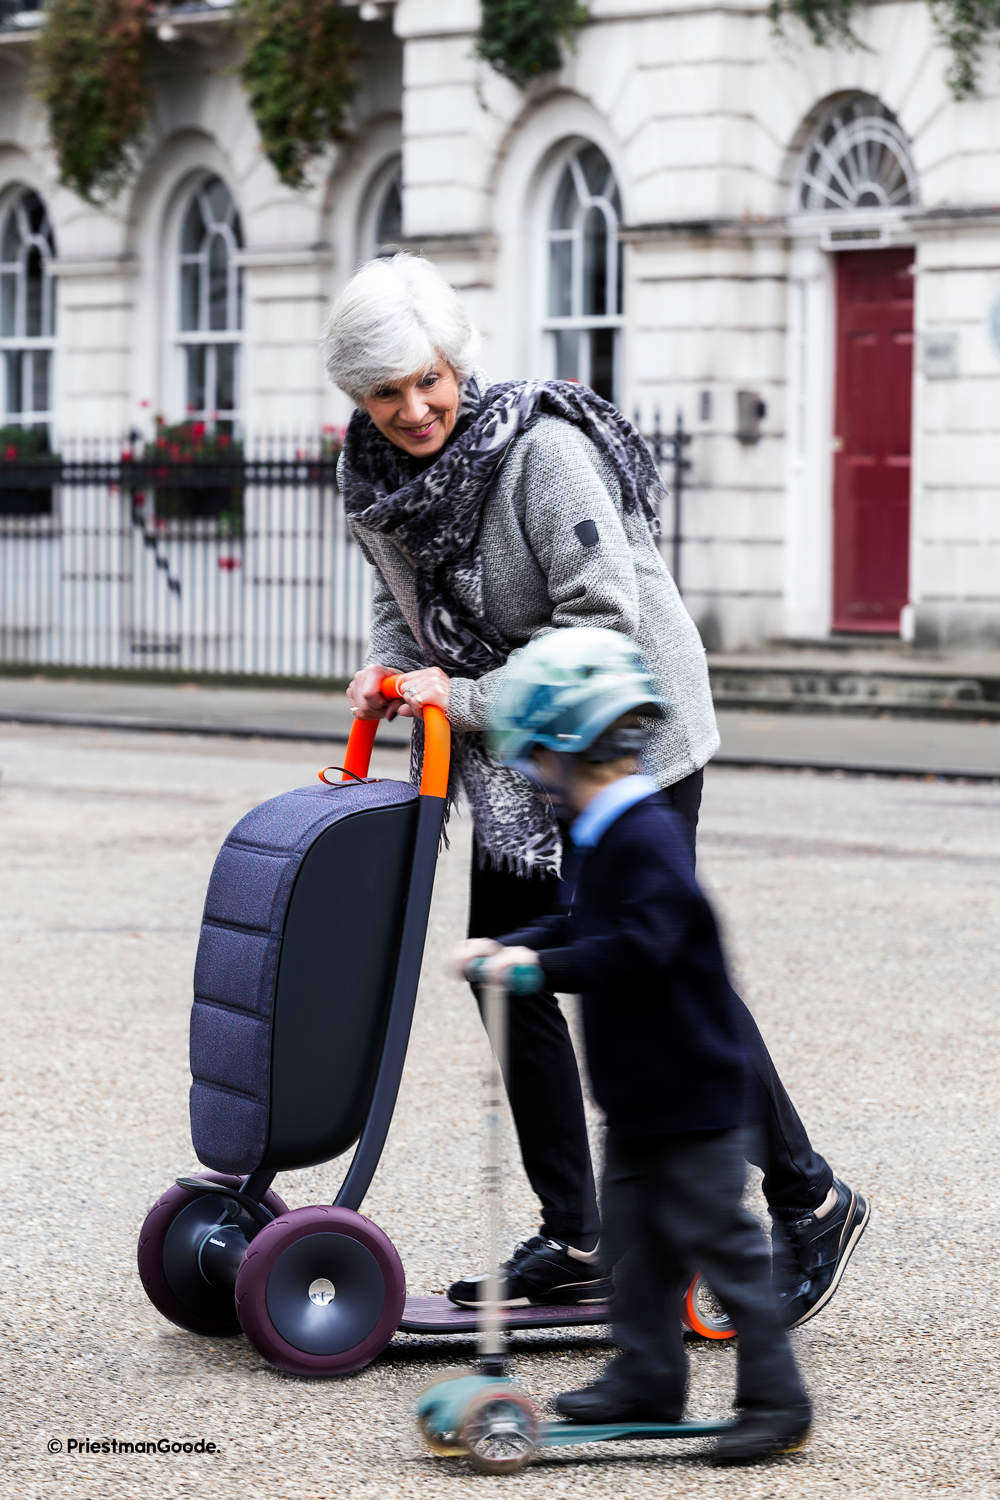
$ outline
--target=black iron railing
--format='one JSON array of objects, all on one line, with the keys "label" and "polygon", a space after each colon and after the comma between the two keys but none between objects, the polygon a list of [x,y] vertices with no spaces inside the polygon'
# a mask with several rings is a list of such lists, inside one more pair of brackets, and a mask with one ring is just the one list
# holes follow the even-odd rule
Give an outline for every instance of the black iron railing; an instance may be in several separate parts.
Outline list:
[{"label": "black iron railing", "polygon": [[[673,431],[663,432],[660,409],[655,409],[653,431],[645,437],[657,469],[668,485],[671,501],[671,517],[660,516],[660,521],[665,545],[669,548],[671,572],[678,590],[682,589],[683,498],[687,485],[686,475],[692,469],[692,462],[686,455],[693,436],[684,429],[682,411],[678,407]],[[636,410],[634,419],[636,427],[642,430],[640,411]]]},{"label": "black iron railing", "polygon": [[369,631],[370,571],[347,528],[336,486],[336,450],[327,436],[308,442],[263,442],[225,457],[125,444],[63,444],[61,453],[24,459],[0,454],[0,661],[101,667],[156,666],[202,671],[327,677],[349,675],[360,664]]}]

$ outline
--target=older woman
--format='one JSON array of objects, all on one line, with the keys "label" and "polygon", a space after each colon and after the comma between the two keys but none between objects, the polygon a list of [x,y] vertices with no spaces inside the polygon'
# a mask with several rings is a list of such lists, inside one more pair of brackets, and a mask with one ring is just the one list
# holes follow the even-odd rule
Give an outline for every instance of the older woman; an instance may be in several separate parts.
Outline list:
[{"label": "older woman", "polygon": [[[419,718],[428,703],[444,709],[454,732],[454,765],[471,812],[474,833],[469,936],[490,938],[521,927],[556,901],[561,836],[554,815],[525,779],[491,759],[482,736],[511,656],[540,633],[579,624],[619,630],[639,643],[672,709],[653,734],[647,764],[695,836],[703,767],[719,745],[702,643],[658,552],[654,532],[660,482],[640,435],[615,409],[584,386],[567,382],[511,382],[491,387],[473,363],[478,340],[456,293],[426,260],[401,254],[360,267],[334,305],[323,339],[328,374],[359,406],[348,426],[339,474],[351,530],[375,572],[372,635],[365,665],[347,693],[357,717],[392,717],[397,711],[378,692],[383,675],[403,673],[404,715]],[[567,1026],[553,993],[518,1002],[512,1010],[507,1087],[526,1171],[543,1209],[539,1233],[519,1245],[505,1269],[508,1304],[600,1301],[610,1292],[598,1265],[599,1222],[578,1069]],[[774,1218],[785,1224],[793,1286],[786,1299],[788,1323],[802,1322],[831,1296],[868,1217],[865,1201],[837,1181],[825,1161],[815,1153],[748,1013],[766,1125],[765,1191]],[[451,1299],[472,1307],[485,1295],[482,1276],[453,1284]]]}]

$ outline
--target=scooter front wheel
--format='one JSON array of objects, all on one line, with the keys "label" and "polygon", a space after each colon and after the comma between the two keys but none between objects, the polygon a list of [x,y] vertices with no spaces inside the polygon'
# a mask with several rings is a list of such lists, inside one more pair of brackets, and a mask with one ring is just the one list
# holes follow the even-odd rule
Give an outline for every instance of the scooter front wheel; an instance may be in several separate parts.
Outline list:
[{"label": "scooter front wheel", "polygon": [[689,1287],[681,1304],[681,1321],[688,1329],[701,1337],[712,1340],[728,1340],[736,1336],[736,1330],[729,1316],[703,1276],[699,1272]]},{"label": "scooter front wheel", "polygon": [[462,1416],[458,1437],[473,1465],[482,1472],[493,1474],[513,1473],[523,1469],[531,1460],[538,1448],[539,1418],[530,1400],[518,1391],[500,1393],[485,1391],[471,1399]]},{"label": "scooter front wheel", "polygon": [[[175,1183],[162,1194],[145,1218],[138,1241],[137,1260],[140,1278],[147,1296],[160,1313],[175,1324],[190,1331],[215,1336],[237,1336],[241,1330],[232,1287],[214,1286],[202,1275],[198,1262],[199,1249],[209,1231],[222,1219],[226,1201],[217,1194],[195,1194]],[[213,1172],[198,1174],[203,1180],[239,1189],[244,1178]],[[274,1216],[287,1213],[287,1206],[273,1190],[268,1190],[261,1202]]]},{"label": "scooter front wheel", "polygon": [[236,1305],[241,1327],[264,1358],[287,1373],[316,1377],[343,1375],[365,1367],[385,1348],[398,1326],[405,1303],[405,1276],[400,1258],[388,1236],[375,1224],[352,1210],[330,1206],[295,1209],[274,1220],[254,1238],[241,1263],[236,1284]]}]

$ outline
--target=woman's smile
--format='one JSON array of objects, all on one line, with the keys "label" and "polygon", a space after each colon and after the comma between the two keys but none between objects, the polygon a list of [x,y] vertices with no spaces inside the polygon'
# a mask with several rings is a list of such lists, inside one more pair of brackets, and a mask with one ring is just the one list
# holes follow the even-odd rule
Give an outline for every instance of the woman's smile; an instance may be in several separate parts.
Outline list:
[{"label": "woman's smile", "polygon": [[442,360],[427,371],[380,388],[367,398],[365,408],[375,426],[395,445],[417,457],[427,457],[436,453],[444,446],[454,427],[460,399],[459,383],[451,367]]}]

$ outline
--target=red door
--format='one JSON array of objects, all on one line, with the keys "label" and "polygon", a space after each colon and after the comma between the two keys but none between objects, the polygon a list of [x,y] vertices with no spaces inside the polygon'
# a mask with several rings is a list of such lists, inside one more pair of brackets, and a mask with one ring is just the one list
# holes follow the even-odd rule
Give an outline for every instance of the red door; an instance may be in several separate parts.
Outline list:
[{"label": "red door", "polygon": [[912,249],[840,253],[837,258],[837,328],[834,487],[834,630],[891,633],[899,631],[900,612],[908,599],[913,333]]}]

